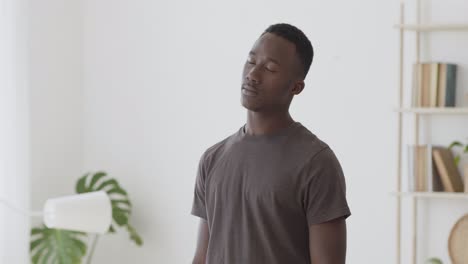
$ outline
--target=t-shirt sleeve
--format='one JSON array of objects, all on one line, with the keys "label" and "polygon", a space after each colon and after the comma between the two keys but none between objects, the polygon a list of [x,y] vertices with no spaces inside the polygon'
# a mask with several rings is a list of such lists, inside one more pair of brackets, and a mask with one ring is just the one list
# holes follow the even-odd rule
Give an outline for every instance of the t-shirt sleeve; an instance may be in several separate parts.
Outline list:
[{"label": "t-shirt sleeve", "polygon": [[309,226],[326,222],[341,217],[348,218],[351,214],[346,197],[346,186],[342,168],[333,151],[327,146],[318,153],[314,155],[304,167],[305,179],[303,198],[303,205],[307,220]]},{"label": "t-shirt sleeve", "polygon": [[197,216],[206,220],[207,218],[206,210],[205,195],[205,183],[206,173],[204,161],[205,153],[201,156],[198,166],[198,169],[196,175],[194,191],[193,202],[191,212],[191,214]]}]

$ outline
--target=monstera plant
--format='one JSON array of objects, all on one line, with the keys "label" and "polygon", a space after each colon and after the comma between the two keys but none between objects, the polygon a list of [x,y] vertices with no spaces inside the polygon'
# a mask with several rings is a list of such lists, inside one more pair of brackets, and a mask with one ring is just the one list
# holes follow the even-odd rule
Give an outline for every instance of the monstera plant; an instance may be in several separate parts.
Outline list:
[{"label": "monstera plant", "polygon": [[[44,225],[40,227],[32,228],[31,233],[30,251],[32,263],[56,264],[80,264],[87,253],[87,247],[88,233],[57,229],[49,229]],[[78,179],[75,190],[78,194],[103,190],[109,195],[112,205],[112,216],[113,220],[108,233],[115,233],[120,228],[128,231],[130,239],[137,245],[142,247],[143,240],[129,221],[132,206],[127,193],[114,178],[109,178],[105,172],[97,172],[96,174],[88,173]],[[92,256],[99,236],[94,234],[91,244],[91,250],[88,255],[87,263],[91,263]]]}]

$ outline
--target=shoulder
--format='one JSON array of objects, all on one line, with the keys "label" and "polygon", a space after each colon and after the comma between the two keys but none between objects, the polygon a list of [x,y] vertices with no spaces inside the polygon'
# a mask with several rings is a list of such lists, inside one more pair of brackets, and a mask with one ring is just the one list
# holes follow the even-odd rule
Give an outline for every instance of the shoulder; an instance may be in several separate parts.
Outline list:
[{"label": "shoulder", "polygon": [[301,156],[304,157],[306,162],[321,157],[327,156],[331,149],[329,145],[319,137],[308,129],[306,126],[301,125],[292,138],[291,136],[292,147],[302,150]]},{"label": "shoulder", "polygon": [[302,150],[302,156],[304,157],[302,167],[317,168],[331,167],[340,168],[341,166],[336,155],[331,146],[309,130],[302,125],[295,135],[297,138],[294,140]]},{"label": "shoulder", "polygon": [[207,148],[202,154],[200,160],[200,161],[206,169],[213,167],[213,166],[220,157],[230,149],[234,141],[235,135],[237,134],[233,134],[216,143]]}]

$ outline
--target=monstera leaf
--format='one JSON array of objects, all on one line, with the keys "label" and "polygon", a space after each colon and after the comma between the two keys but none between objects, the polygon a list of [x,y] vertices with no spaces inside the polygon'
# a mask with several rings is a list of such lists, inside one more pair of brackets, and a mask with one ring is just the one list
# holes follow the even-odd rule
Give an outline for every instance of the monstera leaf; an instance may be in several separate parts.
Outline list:
[{"label": "monstera leaf", "polygon": [[130,239],[134,241],[139,247],[144,243],[136,231],[129,223],[129,219],[131,212],[131,205],[127,193],[119,184],[115,179],[108,178],[106,172],[98,172],[94,174],[88,173],[79,179],[76,185],[76,193],[84,193],[105,190],[111,199],[112,207],[112,212],[113,222],[109,229],[111,233],[115,232],[115,225],[126,228],[130,235]]},{"label": "monstera leaf", "polygon": [[39,263],[50,264],[60,264],[64,263],[71,264],[76,264],[81,263],[82,258],[86,255],[87,246],[83,240],[87,237],[86,233],[56,229],[50,229],[44,226],[37,228],[33,228],[31,231],[31,235],[30,250],[33,264]]},{"label": "monstera leaf", "polygon": [[[51,229],[44,226],[31,229],[31,240],[30,245],[31,259],[33,264],[39,263],[42,264],[77,264],[82,263],[83,258],[86,254],[88,247],[86,243],[87,234],[82,232],[70,231],[58,229]],[[112,204],[112,212],[113,222],[108,231],[114,233],[117,226],[124,228],[129,232],[130,238],[133,241],[140,247],[143,243],[142,239],[133,226],[129,224],[129,219],[131,212],[131,205],[127,193],[119,184],[115,179],[108,178],[105,172],[98,172],[93,174],[89,173],[84,175],[77,181],[76,188],[76,193],[84,193],[104,190],[108,195]],[[90,247],[90,253],[87,258],[87,263],[91,263],[92,254],[96,246],[96,236]]]}]

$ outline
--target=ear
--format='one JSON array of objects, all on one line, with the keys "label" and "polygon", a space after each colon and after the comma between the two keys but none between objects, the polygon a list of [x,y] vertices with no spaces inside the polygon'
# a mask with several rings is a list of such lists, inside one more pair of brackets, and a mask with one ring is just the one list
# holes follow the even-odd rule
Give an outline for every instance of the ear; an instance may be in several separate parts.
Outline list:
[{"label": "ear", "polygon": [[305,84],[303,80],[299,80],[295,82],[293,87],[292,89],[292,93],[295,95],[297,95],[301,93],[305,86]]}]

